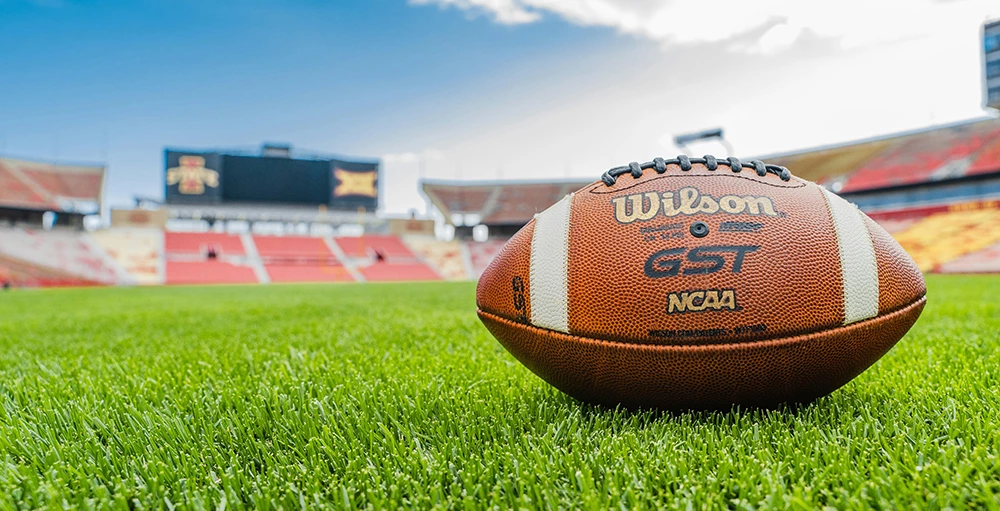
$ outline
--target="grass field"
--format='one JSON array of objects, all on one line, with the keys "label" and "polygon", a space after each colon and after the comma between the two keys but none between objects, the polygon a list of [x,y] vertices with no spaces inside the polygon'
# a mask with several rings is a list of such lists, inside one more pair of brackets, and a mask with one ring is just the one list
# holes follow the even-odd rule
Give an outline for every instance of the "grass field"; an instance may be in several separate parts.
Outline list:
[{"label": "grass field", "polygon": [[610,410],[580,404],[554,390],[515,361],[482,327],[474,312],[474,284],[339,285],[48,290],[0,293],[0,507],[218,508],[222,506],[295,509],[317,507],[608,508],[901,508],[926,509],[1000,506],[1000,277],[929,277],[929,305],[912,331],[874,367],[834,394],[797,410],[672,414]]}]

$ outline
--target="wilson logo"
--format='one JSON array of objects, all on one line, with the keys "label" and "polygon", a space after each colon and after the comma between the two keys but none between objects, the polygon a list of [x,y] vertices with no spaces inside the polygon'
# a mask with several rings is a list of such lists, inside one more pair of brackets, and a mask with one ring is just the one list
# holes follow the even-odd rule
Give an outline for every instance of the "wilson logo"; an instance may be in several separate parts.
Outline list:
[{"label": "wilson logo", "polygon": [[710,310],[716,311],[723,310],[739,310],[734,289],[724,289],[722,290],[706,290],[688,291],[669,294],[667,300],[667,313],[672,314],[690,312],[700,312]]},{"label": "wilson logo", "polygon": [[710,195],[705,195],[692,187],[686,187],[674,192],[649,192],[618,197],[611,199],[616,220],[621,223],[626,224],[638,221],[648,221],[659,215],[674,217],[680,215],[709,214],[725,213],[731,215],[747,214],[754,216],[780,216],[769,197],[726,195],[717,198]]}]

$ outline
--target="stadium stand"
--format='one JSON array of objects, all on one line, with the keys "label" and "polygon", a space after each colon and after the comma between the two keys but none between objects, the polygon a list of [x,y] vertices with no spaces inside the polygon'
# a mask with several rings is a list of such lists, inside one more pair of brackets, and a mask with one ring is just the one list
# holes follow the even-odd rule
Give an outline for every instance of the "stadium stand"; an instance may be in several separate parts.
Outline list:
[{"label": "stadium stand", "polygon": [[358,258],[371,258],[379,254],[388,261],[399,260],[407,261],[416,259],[415,255],[407,248],[400,238],[387,235],[365,235],[356,237],[338,237],[334,240],[347,257]]},{"label": "stadium stand", "polygon": [[323,238],[298,236],[266,236],[256,235],[252,237],[258,254],[272,282],[338,282],[354,280],[350,273],[330,250]]},{"label": "stadium stand", "polygon": [[592,182],[591,180],[575,180],[571,181],[539,182],[482,182],[466,184],[426,181],[421,186],[428,199],[443,213],[446,222],[454,224],[453,215],[473,215],[484,225],[497,226],[522,225],[531,220],[534,214],[544,210],[564,196]]},{"label": "stadium stand", "polygon": [[123,283],[122,274],[113,261],[84,234],[76,231],[62,230],[47,231],[17,228],[2,228],[0,232],[0,254],[9,260],[33,267],[41,274],[59,274],[67,279],[96,284],[114,284]]},{"label": "stadium stand", "polygon": [[929,131],[900,138],[856,170],[847,180],[840,191],[844,193],[920,183],[964,176],[975,157],[986,145],[1000,138],[1000,126],[994,120]]},{"label": "stadium stand", "polygon": [[270,259],[286,259],[319,260],[335,259],[334,255],[326,245],[322,238],[298,236],[268,236],[254,235],[253,239],[258,253],[266,261]]},{"label": "stadium stand", "polygon": [[350,258],[364,279],[370,281],[395,281],[441,280],[441,276],[418,257],[406,246],[400,237],[388,235],[365,235],[356,237],[336,237],[334,241],[346,257]]},{"label": "stadium stand", "polygon": [[[362,225],[366,235],[355,237],[274,236],[212,232],[186,232],[132,227],[112,229],[91,234],[60,228],[50,231],[20,227],[0,228],[0,280],[28,286],[68,285],[314,282],[463,279],[478,277],[514,231],[560,198],[592,181],[524,182],[423,182],[421,189],[455,231],[456,241],[441,241],[431,236],[388,229],[392,223],[373,214],[271,205],[169,205],[171,219],[212,224],[212,215],[231,220],[286,223],[317,222],[333,226],[324,233],[337,232],[337,225]],[[788,167],[798,176],[818,182],[857,204],[902,243],[924,271],[951,273],[1000,272],[1000,119],[983,119],[761,159]],[[0,221],[11,223],[39,222],[44,210],[83,217],[75,208],[75,201],[100,203],[104,168],[56,165],[0,158]],[[17,216],[2,217],[3,211],[28,212]],[[490,239],[475,242],[485,233]]]},{"label": "stadium stand", "polygon": [[57,287],[70,286],[77,287],[102,285],[102,283],[85,279],[57,269],[48,268],[0,254],[0,284],[8,285],[16,287]]},{"label": "stadium stand", "polygon": [[170,254],[205,254],[210,247],[215,249],[219,256],[246,255],[242,241],[238,235],[219,233],[210,233],[166,232],[164,236],[165,253]]},{"label": "stadium stand", "polygon": [[983,148],[969,167],[966,175],[976,175],[994,172],[1000,168],[1000,137],[998,137]]},{"label": "stadium stand", "polygon": [[986,119],[965,122],[834,146],[781,155],[768,156],[760,158],[770,163],[786,166],[799,176],[826,185],[838,193],[847,194],[937,182],[1000,172],[1000,119]]},{"label": "stadium stand", "polygon": [[482,242],[468,241],[464,243],[469,255],[472,273],[475,278],[479,277],[507,241],[503,239],[493,239]]},{"label": "stadium stand", "polygon": [[0,202],[6,206],[45,209],[52,208],[53,204],[48,203],[45,199],[7,169],[4,160],[0,160]]},{"label": "stadium stand", "polygon": [[464,213],[478,213],[482,211],[495,192],[498,186],[509,186],[505,183],[477,184],[460,184],[425,182],[422,186],[423,190],[439,210],[445,213],[446,221],[451,221],[449,212]]},{"label": "stadium stand", "polygon": [[466,260],[469,258],[463,250],[463,245],[456,241],[442,241],[427,237],[409,237],[404,239],[404,243],[414,252],[437,271],[439,275],[448,280],[456,280],[469,279],[471,275],[467,268]]},{"label": "stadium stand", "polygon": [[53,196],[57,197],[75,199],[87,199],[100,196],[103,178],[103,174],[77,170],[71,167],[64,167],[54,170],[47,166],[27,166],[21,170]]},{"label": "stadium stand", "polygon": [[926,214],[906,229],[893,234],[902,247],[907,250],[921,269],[926,272],[944,272],[959,268],[969,272],[988,271],[975,269],[975,264],[979,259],[971,257],[956,265],[945,265],[960,258],[987,250],[1000,241],[1000,204],[996,201],[952,205],[939,212],[931,212],[927,207],[918,212]]},{"label": "stadium stand", "polygon": [[251,267],[239,265],[217,260],[211,261],[180,261],[166,260],[166,284],[180,285],[201,284],[223,284],[258,283],[259,279]]},{"label": "stadium stand", "polygon": [[941,264],[938,269],[941,273],[1000,273],[1000,243],[996,243],[982,250],[976,251],[956,258]]},{"label": "stadium stand", "polygon": [[795,169],[795,175],[821,184],[842,181],[842,176],[852,172],[865,162],[885,149],[891,143],[888,141],[876,140],[866,143],[818,149],[809,152],[763,158],[767,162]]},{"label": "stadium stand", "polygon": [[[247,252],[242,239],[239,235],[212,232],[204,233],[164,232],[165,284],[212,284],[235,283],[258,283],[260,279],[254,269],[252,261],[247,261]],[[215,257],[210,257],[213,250]]]},{"label": "stadium stand", "polygon": [[390,264],[382,262],[377,262],[368,266],[359,268],[367,281],[379,282],[380,281],[410,281],[441,280],[441,277],[425,264],[417,263]]},{"label": "stadium stand", "polygon": [[[990,118],[970,121],[792,153],[762,157],[764,161],[788,167],[797,176],[818,182],[857,204],[899,240],[925,271],[962,272],[994,271],[996,264],[988,262],[995,253],[991,247],[997,242],[995,225],[1000,225],[999,209],[983,205],[1000,196],[1000,119]],[[478,276],[501,248],[506,238],[535,214],[586,183],[455,183],[428,181],[421,184],[425,195],[441,212],[446,221],[455,225],[470,215],[487,226],[491,240],[484,243],[468,241],[472,236],[472,226],[455,226],[456,236],[462,238],[472,276]]]},{"label": "stadium stand", "polygon": [[0,204],[25,208],[59,211],[63,210],[63,203],[67,201],[79,201],[99,203],[101,199],[105,168],[97,166],[58,165],[54,164],[7,158],[0,158]]},{"label": "stadium stand", "polygon": [[531,219],[533,215],[544,210],[568,194],[578,189],[582,186],[555,183],[550,185],[536,184],[529,186],[508,186],[498,187],[494,201],[494,206],[483,211],[482,222],[487,225],[499,225],[522,224]]},{"label": "stadium stand", "polygon": [[164,283],[163,263],[164,259],[164,233],[156,229],[126,228],[98,231],[90,235],[99,246],[133,277],[136,283],[140,285],[155,285]]},{"label": "stadium stand", "polygon": [[265,264],[265,268],[272,282],[279,283],[331,282],[348,282],[355,281],[349,271],[340,264]]}]

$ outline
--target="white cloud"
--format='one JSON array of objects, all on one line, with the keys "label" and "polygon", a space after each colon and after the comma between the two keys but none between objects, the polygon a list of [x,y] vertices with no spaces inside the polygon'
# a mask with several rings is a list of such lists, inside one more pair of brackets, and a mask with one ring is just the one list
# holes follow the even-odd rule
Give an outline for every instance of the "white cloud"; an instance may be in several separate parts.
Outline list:
[{"label": "white cloud", "polygon": [[[579,25],[606,27],[665,46],[661,53],[641,45],[625,45],[619,59],[585,51],[553,62],[559,73],[527,71],[502,94],[487,90],[490,100],[458,107],[442,104],[442,111],[461,110],[455,121],[463,129],[439,134],[420,132],[420,143],[446,151],[418,166],[419,152],[387,155],[385,210],[400,213],[426,204],[417,191],[417,173],[432,179],[552,179],[572,177],[595,179],[609,167],[676,154],[674,134],[722,126],[737,156],[747,158],[812,147],[981,116],[981,73],[979,27],[986,15],[1000,14],[997,0],[961,0],[939,3],[922,0],[846,0],[830,5],[782,0],[730,3],[719,0],[658,2],[615,0],[497,0],[505,19],[560,19]],[[420,0],[424,3],[491,17],[502,24],[501,15],[480,0]],[[716,142],[689,147],[693,154],[729,155],[730,148]]]},{"label": "white cloud", "polygon": [[725,0],[409,0],[416,5],[434,4],[444,8],[454,8],[473,13],[490,15],[498,23],[513,25],[537,22],[547,15],[558,17],[576,25],[612,28],[622,33],[649,39],[667,46],[732,41],[726,48],[733,52],[766,54],[775,53],[790,47],[806,32],[836,41],[841,48],[849,49],[898,40],[931,36],[940,31],[942,24],[952,24],[980,14],[996,0],[963,0],[952,2],[940,2],[932,0],[843,0],[824,2],[796,0],[757,0],[753,1]]},{"label": "white cloud", "polygon": [[436,4],[442,7],[455,7],[465,11],[474,12],[485,12],[491,14],[498,23],[511,25],[531,23],[541,19],[540,12],[529,9],[518,0],[410,0],[411,5],[419,5]]}]

